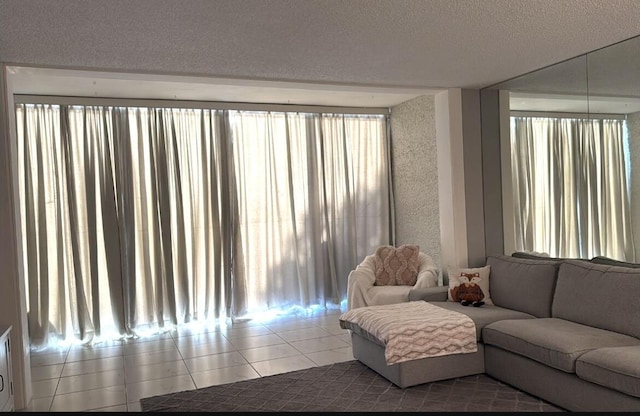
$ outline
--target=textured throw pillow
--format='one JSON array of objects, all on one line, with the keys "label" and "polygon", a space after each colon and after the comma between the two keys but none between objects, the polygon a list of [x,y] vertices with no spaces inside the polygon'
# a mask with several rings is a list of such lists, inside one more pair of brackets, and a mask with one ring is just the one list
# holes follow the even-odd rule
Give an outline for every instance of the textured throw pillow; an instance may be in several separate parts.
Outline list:
[{"label": "textured throw pillow", "polygon": [[464,299],[471,303],[478,302],[483,302],[486,304],[493,304],[490,295],[490,265],[478,268],[448,268],[448,274],[449,284],[448,301],[460,302]]},{"label": "textured throw pillow", "polygon": [[376,251],[374,256],[375,286],[389,285],[405,285],[414,286],[417,280],[419,261],[419,246],[406,244],[398,247],[388,246],[380,246]]}]

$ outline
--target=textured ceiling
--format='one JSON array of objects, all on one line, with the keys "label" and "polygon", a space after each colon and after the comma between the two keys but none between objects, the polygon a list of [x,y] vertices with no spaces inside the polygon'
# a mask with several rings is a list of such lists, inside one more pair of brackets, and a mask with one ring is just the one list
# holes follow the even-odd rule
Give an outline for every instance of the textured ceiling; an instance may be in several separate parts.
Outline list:
[{"label": "textured ceiling", "polygon": [[640,0],[223,0],[57,0],[0,0],[0,60],[11,64],[242,79],[301,82],[322,84],[408,88],[481,88],[640,34]]}]

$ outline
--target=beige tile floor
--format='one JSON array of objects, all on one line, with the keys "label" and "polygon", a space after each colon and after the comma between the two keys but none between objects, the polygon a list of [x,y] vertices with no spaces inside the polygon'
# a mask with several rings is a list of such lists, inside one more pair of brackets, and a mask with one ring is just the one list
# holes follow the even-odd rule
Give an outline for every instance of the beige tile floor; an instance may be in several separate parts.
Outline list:
[{"label": "beige tile floor", "polygon": [[282,316],[260,321],[255,320],[207,328],[184,325],[169,332],[132,340],[111,342],[107,345],[54,347],[31,352],[33,399],[26,411],[140,411],[140,398],[250,379],[353,359],[349,334],[339,326],[340,310],[333,310],[320,313]]}]

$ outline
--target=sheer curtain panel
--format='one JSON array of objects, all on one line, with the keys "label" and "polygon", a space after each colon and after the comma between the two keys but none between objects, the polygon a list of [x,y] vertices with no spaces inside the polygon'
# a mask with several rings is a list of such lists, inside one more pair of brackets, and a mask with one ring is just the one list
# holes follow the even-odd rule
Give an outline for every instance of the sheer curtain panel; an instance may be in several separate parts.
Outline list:
[{"label": "sheer curtain panel", "polygon": [[348,272],[379,245],[390,243],[393,229],[388,137],[385,116],[282,113],[197,109],[21,104],[16,107],[18,148],[19,194],[30,341],[36,347],[55,339],[74,340],[86,343],[117,337],[126,337],[194,321],[214,324],[280,308],[339,305],[345,298]]},{"label": "sheer curtain panel", "polygon": [[346,296],[347,278],[350,270],[379,245],[389,244],[391,225],[388,146],[385,117],[381,116],[350,116],[346,115],[256,112],[231,113],[234,129],[234,151],[239,203],[239,227],[242,237],[242,251],[246,253],[244,266],[249,292],[249,310],[256,312],[277,308],[339,305]]},{"label": "sheer curtain panel", "polygon": [[229,190],[233,188],[233,178],[227,165],[231,159],[226,139],[228,124],[224,113],[218,111],[38,105],[21,105],[17,107],[20,181],[24,266],[27,282],[30,338],[33,345],[43,345],[50,335],[90,342],[95,336],[132,336],[139,329],[230,315],[244,307],[244,290],[241,269],[232,274],[233,252],[233,210]]}]

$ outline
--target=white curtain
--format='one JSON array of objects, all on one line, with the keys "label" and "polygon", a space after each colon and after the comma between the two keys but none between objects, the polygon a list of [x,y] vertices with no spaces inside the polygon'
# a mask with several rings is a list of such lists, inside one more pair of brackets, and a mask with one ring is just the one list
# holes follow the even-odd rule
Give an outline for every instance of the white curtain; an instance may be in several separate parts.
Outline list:
[{"label": "white curtain", "polygon": [[624,261],[634,261],[635,254],[631,228],[630,202],[624,149],[623,120],[531,117],[511,117],[511,153],[514,199],[516,250],[542,252],[558,257],[585,258],[604,256]]},{"label": "white curtain", "polygon": [[30,339],[33,346],[46,344],[50,337],[88,341],[134,335],[141,330],[188,322],[242,317],[253,312],[282,307],[338,304],[346,295],[348,272],[378,245],[390,243],[392,233],[389,149],[385,117],[151,108],[37,105],[17,105],[19,192]]},{"label": "white curtain", "polygon": [[[136,329],[231,315],[244,307],[244,290],[241,268],[232,275],[233,253],[233,210],[228,193],[233,187],[233,177],[227,173],[230,154],[225,144],[228,127],[223,113],[217,111],[35,105],[19,105],[17,109],[22,227],[25,277],[28,293],[29,333],[33,345],[44,345],[51,335],[88,342],[99,336],[133,335]],[[232,309],[231,289],[237,292]]]},{"label": "white curtain", "polygon": [[239,219],[243,245],[245,272],[249,294],[249,310],[257,311],[294,306],[337,305],[346,295],[347,276],[352,268],[379,245],[389,243],[391,223],[388,144],[385,119],[381,116],[357,116],[284,113],[233,113],[235,163],[238,181]]}]

